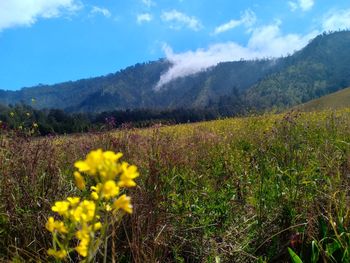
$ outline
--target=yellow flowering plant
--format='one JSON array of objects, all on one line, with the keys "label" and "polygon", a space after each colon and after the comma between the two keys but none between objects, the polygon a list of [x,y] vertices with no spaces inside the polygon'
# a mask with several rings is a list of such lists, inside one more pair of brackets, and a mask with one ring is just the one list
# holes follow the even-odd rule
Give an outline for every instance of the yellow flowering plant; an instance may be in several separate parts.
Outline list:
[{"label": "yellow flowering plant", "polygon": [[[76,171],[73,173],[77,188],[81,190],[89,193],[88,198],[73,197],[69,197],[65,200],[55,202],[51,210],[60,216],[61,220],[57,220],[53,217],[49,217],[46,224],[46,229],[52,233],[53,247],[47,251],[48,255],[53,257],[57,260],[64,260],[74,251],[78,253],[84,262],[91,262],[94,258],[96,253],[102,242],[103,238],[106,238],[106,232],[109,224],[121,219],[124,213],[132,213],[132,206],[130,197],[121,193],[122,188],[127,188],[136,186],[134,179],[139,176],[136,166],[120,161],[123,153],[115,153],[111,151],[103,151],[100,149],[89,152],[85,160],[75,162]],[[88,182],[93,182],[88,190]]]}]

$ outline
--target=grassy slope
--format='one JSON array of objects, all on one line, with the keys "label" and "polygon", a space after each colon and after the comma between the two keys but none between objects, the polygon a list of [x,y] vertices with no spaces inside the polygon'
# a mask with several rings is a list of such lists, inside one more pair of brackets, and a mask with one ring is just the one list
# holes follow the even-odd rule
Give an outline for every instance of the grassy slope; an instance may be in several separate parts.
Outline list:
[{"label": "grassy slope", "polygon": [[327,236],[332,237],[332,229],[325,219],[330,218],[344,222],[341,231],[348,228],[349,220],[341,218],[349,207],[345,200],[349,200],[350,138],[350,110],[338,111],[336,118],[332,112],[272,115],[221,120],[216,121],[139,130],[125,130],[115,133],[93,134],[31,140],[15,137],[0,137],[0,182],[0,261],[21,257],[27,262],[48,261],[45,251],[50,246],[51,238],[44,226],[48,216],[53,214],[49,207],[56,201],[66,197],[82,194],[73,185],[73,162],[82,158],[92,149],[100,148],[123,152],[125,160],[138,166],[141,174],[137,181],[140,186],[130,192],[135,209],[132,216],[127,216],[122,224],[109,237],[116,242],[118,262],[215,262],[218,257],[223,262],[255,262],[260,256],[272,262],[288,262],[287,247],[293,245],[295,251],[306,258],[311,239],[323,237],[320,230],[328,228]]},{"label": "grassy slope", "polygon": [[316,111],[332,109],[332,110],[345,108],[350,107],[350,87],[339,91],[322,97],[318,99],[313,100],[303,104],[296,107],[297,108],[303,111]]}]

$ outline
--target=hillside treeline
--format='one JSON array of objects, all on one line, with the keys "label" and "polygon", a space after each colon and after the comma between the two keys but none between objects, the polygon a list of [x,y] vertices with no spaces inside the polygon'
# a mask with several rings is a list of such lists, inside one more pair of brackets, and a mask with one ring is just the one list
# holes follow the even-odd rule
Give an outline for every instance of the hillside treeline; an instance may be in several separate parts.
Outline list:
[{"label": "hillside treeline", "polygon": [[2,130],[28,130],[35,126],[37,135],[62,134],[79,133],[93,131],[104,131],[119,128],[140,128],[149,127],[159,123],[166,124],[171,124],[188,123],[215,119],[232,115],[231,107],[221,107],[223,108],[214,107],[203,109],[185,109],[163,110],[140,109],[134,110],[120,110],[98,113],[99,114],[83,113],[68,113],[59,109],[49,109],[39,110],[27,105],[21,104],[5,106],[0,105],[0,126]]}]

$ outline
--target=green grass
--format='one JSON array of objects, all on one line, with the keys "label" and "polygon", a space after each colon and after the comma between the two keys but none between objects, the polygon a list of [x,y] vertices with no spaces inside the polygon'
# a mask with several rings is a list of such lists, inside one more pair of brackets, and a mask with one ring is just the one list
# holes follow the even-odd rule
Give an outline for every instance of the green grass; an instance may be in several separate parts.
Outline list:
[{"label": "green grass", "polygon": [[72,175],[74,161],[83,158],[90,150],[99,148],[123,152],[125,160],[138,166],[141,176],[137,179],[139,186],[131,191],[134,207],[134,214],[124,217],[123,224],[111,226],[110,240],[105,251],[110,251],[115,245],[116,262],[228,262],[286,262],[290,260],[288,246],[306,263],[317,257],[328,262],[336,262],[349,252],[350,195],[349,191],[350,147],[350,109],[335,112],[305,113],[291,112],[284,115],[267,115],[165,127],[158,126],[150,129],[138,130],[122,130],[117,132],[31,139],[3,133],[0,138],[0,260],[14,260],[28,262],[48,261],[45,252],[51,245],[50,235],[44,227],[47,217],[52,214],[50,208],[54,201],[77,194]]},{"label": "green grass", "polygon": [[346,88],[328,95],[322,97],[318,99],[312,100],[304,104],[297,106],[296,108],[301,110],[304,111],[313,111],[328,110],[330,109],[334,110],[346,108],[350,107],[350,88]]}]

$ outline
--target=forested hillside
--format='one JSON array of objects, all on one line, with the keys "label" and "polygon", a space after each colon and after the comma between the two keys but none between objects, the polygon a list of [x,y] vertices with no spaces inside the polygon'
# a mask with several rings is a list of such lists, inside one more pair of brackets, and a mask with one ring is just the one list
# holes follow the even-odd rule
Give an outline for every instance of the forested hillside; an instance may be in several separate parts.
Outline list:
[{"label": "forested hillside", "polygon": [[225,114],[239,114],[251,109],[263,110],[274,108],[285,108],[302,103],[350,86],[350,30],[320,35],[313,40],[306,47],[290,56],[282,58],[248,61],[226,62],[196,74],[185,77],[175,79],[156,90],[155,88],[160,78],[171,66],[170,62],[163,59],[130,67],[115,73],[100,77],[67,82],[49,86],[41,85],[16,91],[0,91],[0,104],[13,104],[21,102],[28,105],[34,97],[36,101],[35,108],[56,108],[71,112],[98,112],[131,109],[167,109],[188,108],[197,109],[210,108]]},{"label": "forested hillside", "polygon": [[292,56],[285,59],[286,61],[286,67],[282,70],[268,76],[248,90],[246,94],[246,99],[252,107],[264,108],[293,106],[311,100],[347,87],[350,85],[350,31],[333,33],[328,35],[324,34],[317,37],[306,47]]}]

